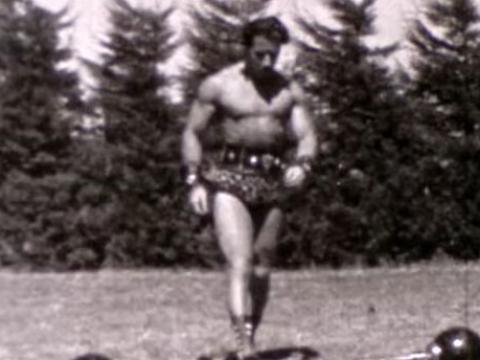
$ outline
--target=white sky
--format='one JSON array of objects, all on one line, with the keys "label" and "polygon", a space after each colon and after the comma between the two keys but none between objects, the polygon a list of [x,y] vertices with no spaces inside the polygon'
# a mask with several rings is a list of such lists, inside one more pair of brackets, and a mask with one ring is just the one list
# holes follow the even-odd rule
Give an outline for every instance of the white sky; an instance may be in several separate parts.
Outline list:
[{"label": "white sky", "polygon": [[[107,27],[107,17],[109,0],[34,0],[39,4],[49,9],[56,10],[68,5],[72,15],[77,19],[70,39],[78,55],[95,58],[98,51],[98,40]],[[385,43],[401,40],[404,34],[404,29],[414,14],[418,13],[419,5],[426,0],[377,0],[376,10],[377,16],[378,42]],[[280,16],[290,26],[292,22],[292,14],[296,12],[302,14],[318,14],[325,17],[327,22],[328,12],[321,6],[322,0],[273,0],[272,5],[269,12]],[[175,0],[128,0],[133,4],[145,6],[167,6],[175,2]],[[182,22],[182,9],[190,0],[177,0],[176,3],[180,3],[180,10],[175,13],[174,20]]]},{"label": "white sky", "polygon": [[[77,58],[82,57],[94,60],[98,59],[98,55],[101,49],[98,42],[108,27],[107,17],[110,0],[34,0],[40,5],[52,10],[57,10],[67,5],[69,6],[71,15],[76,20],[74,27],[66,35],[65,39],[71,44]],[[377,44],[384,45],[399,41],[401,47],[390,60],[390,64],[401,64],[406,65],[408,61],[408,50],[404,41],[406,29],[413,18],[421,12],[422,5],[428,0],[377,0],[376,4],[377,24],[377,35],[372,41]],[[312,15],[320,17],[328,25],[329,15],[322,4],[326,2],[319,0],[273,0],[268,12],[280,16],[294,34],[298,33],[292,23],[292,17],[294,13],[306,16]],[[184,19],[183,11],[190,1],[202,2],[199,0],[129,0],[132,5],[151,6],[169,6],[174,3],[178,4],[172,20],[179,29]],[[80,71],[84,79],[89,78],[86,72],[80,65]],[[181,58],[181,54],[176,58],[171,59],[173,64],[178,63]],[[287,49],[285,58],[289,58]]]}]

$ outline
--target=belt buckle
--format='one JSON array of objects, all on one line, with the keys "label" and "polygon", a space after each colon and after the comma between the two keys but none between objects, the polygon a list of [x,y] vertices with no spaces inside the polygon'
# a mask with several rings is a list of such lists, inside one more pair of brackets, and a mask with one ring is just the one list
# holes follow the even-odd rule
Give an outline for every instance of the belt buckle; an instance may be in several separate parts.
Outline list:
[{"label": "belt buckle", "polygon": [[262,166],[264,170],[269,171],[271,170],[274,165],[275,161],[275,156],[269,153],[266,153],[262,155],[261,160]]},{"label": "belt buckle", "polygon": [[222,161],[225,163],[230,165],[238,163],[240,155],[238,150],[231,146],[226,146],[224,149],[223,157]]}]

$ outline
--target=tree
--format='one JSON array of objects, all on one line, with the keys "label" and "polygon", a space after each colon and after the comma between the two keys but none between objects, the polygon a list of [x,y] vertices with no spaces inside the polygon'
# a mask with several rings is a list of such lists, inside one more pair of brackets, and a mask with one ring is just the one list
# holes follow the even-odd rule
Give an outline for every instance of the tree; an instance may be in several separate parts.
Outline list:
[{"label": "tree", "polygon": [[427,10],[416,21],[408,36],[414,52],[411,64],[414,71],[413,82],[410,93],[421,101],[425,114],[422,121],[422,126],[429,135],[431,146],[428,170],[425,176],[432,204],[431,218],[435,220],[433,237],[441,250],[457,257],[466,258],[477,258],[480,254],[479,248],[480,218],[477,180],[479,175],[478,159],[480,154],[479,122],[480,108],[480,80],[477,73],[480,63],[480,12],[472,0],[436,0],[429,3]]},{"label": "tree", "polygon": [[72,116],[81,105],[77,74],[59,67],[72,56],[67,48],[58,48],[58,32],[71,24],[62,21],[66,15],[66,10],[54,14],[36,6],[27,0],[17,0],[11,13],[1,17],[1,32],[2,52],[0,62],[4,69],[4,77],[2,85],[0,134],[4,141],[0,151],[2,176],[6,176],[13,169],[24,171],[33,176],[50,172],[56,163],[68,149]]},{"label": "tree", "polygon": [[[359,261],[375,264],[385,258],[396,259],[408,257],[412,242],[411,229],[406,225],[409,221],[409,203],[419,193],[418,184],[409,190],[403,186],[416,184],[414,165],[422,146],[416,141],[414,127],[415,112],[393,79],[391,72],[383,61],[396,50],[396,44],[376,48],[369,44],[367,38],[375,33],[374,0],[332,0],[327,3],[337,23],[336,27],[329,27],[310,19],[297,19],[308,40],[300,43],[301,53],[299,68],[303,75],[300,79],[312,99],[312,106],[316,117],[321,138],[321,158],[318,162],[314,180],[310,192],[307,214],[318,214],[305,221],[303,239],[300,247],[303,254],[313,254],[311,261],[337,263]],[[296,222],[302,224],[299,217]]]},{"label": "tree", "polygon": [[0,263],[21,262],[26,259],[42,264],[55,260],[58,249],[68,231],[70,214],[65,208],[69,204],[74,177],[70,168],[71,141],[70,130],[83,108],[76,74],[61,65],[71,57],[70,51],[59,46],[59,32],[71,24],[66,20],[67,9],[53,13],[39,7],[28,0],[14,0],[0,12],[0,30],[2,81],[0,85],[0,136],[3,140],[0,144],[0,236],[1,240]]},{"label": "tree", "polygon": [[101,183],[111,202],[111,215],[106,225],[110,231],[110,237],[105,245],[105,261],[111,265],[164,265],[175,262],[178,254],[172,249],[173,232],[177,231],[174,223],[177,216],[172,205],[176,200],[178,187],[177,170],[174,164],[178,161],[176,152],[178,137],[178,124],[171,116],[165,91],[170,81],[158,67],[169,59],[176,47],[172,40],[172,33],[167,22],[172,11],[168,9],[158,11],[133,7],[125,0],[116,0],[110,10],[111,30],[103,43],[104,51],[101,64],[86,62],[98,81],[95,100],[101,112],[105,129],[105,148],[108,154],[107,161],[106,178]]},{"label": "tree", "polygon": [[453,135],[458,132],[465,134],[470,134],[474,132],[479,115],[480,80],[476,74],[480,58],[479,52],[480,34],[478,27],[480,20],[480,14],[472,0],[439,0],[431,2],[424,19],[417,19],[414,27],[409,34],[409,39],[414,48],[415,54],[411,64],[415,72],[415,82],[413,92],[436,108],[438,114],[436,127],[443,133]]}]

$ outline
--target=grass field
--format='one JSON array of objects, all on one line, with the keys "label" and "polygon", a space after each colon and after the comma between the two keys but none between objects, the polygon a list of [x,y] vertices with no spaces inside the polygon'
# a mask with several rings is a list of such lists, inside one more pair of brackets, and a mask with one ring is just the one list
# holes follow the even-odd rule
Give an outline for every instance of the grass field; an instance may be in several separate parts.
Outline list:
[{"label": "grass field", "polygon": [[[71,360],[88,353],[98,353],[110,360],[194,360],[222,344],[232,344],[224,306],[224,276],[218,272],[162,271],[103,271],[96,273],[53,274],[0,273],[0,360]],[[283,360],[289,353],[288,349],[302,349],[327,360],[352,360],[380,358],[422,350],[437,332],[451,325],[467,325],[480,331],[480,264],[424,266],[390,269],[326,271],[276,272],[272,279],[272,300],[265,315],[265,322],[258,332],[259,347],[273,359]]]}]

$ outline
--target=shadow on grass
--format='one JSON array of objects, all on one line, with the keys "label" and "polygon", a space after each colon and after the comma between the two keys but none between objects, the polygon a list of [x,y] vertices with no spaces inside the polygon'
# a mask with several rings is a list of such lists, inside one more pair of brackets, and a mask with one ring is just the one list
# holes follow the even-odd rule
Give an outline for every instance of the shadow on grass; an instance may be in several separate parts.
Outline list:
[{"label": "shadow on grass", "polygon": [[289,359],[300,360],[312,360],[321,358],[319,353],[315,350],[311,348],[307,347],[291,347],[287,348],[269,349],[257,353],[257,358],[260,360],[285,360]]},{"label": "shadow on grass", "polygon": [[[250,360],[250,358],[253,360],[317,360],[321,359],[320,354],[315,350],[311,348],[307,347],[287,347],[283,348],[271,349],[261,351],[255,354],[255,356],[246,358],[245,360]],[[220,359],[225,360],[235,360],[238,358],[232,353],[227,353],[222,356],[216,355],[202,355],[195,360],[216,360]]]},{"label": "shadow on grass", "polygon": [[90,353],[82,355],[81,355],[71,360],[113,360],[103,355],[94,353]]}]

